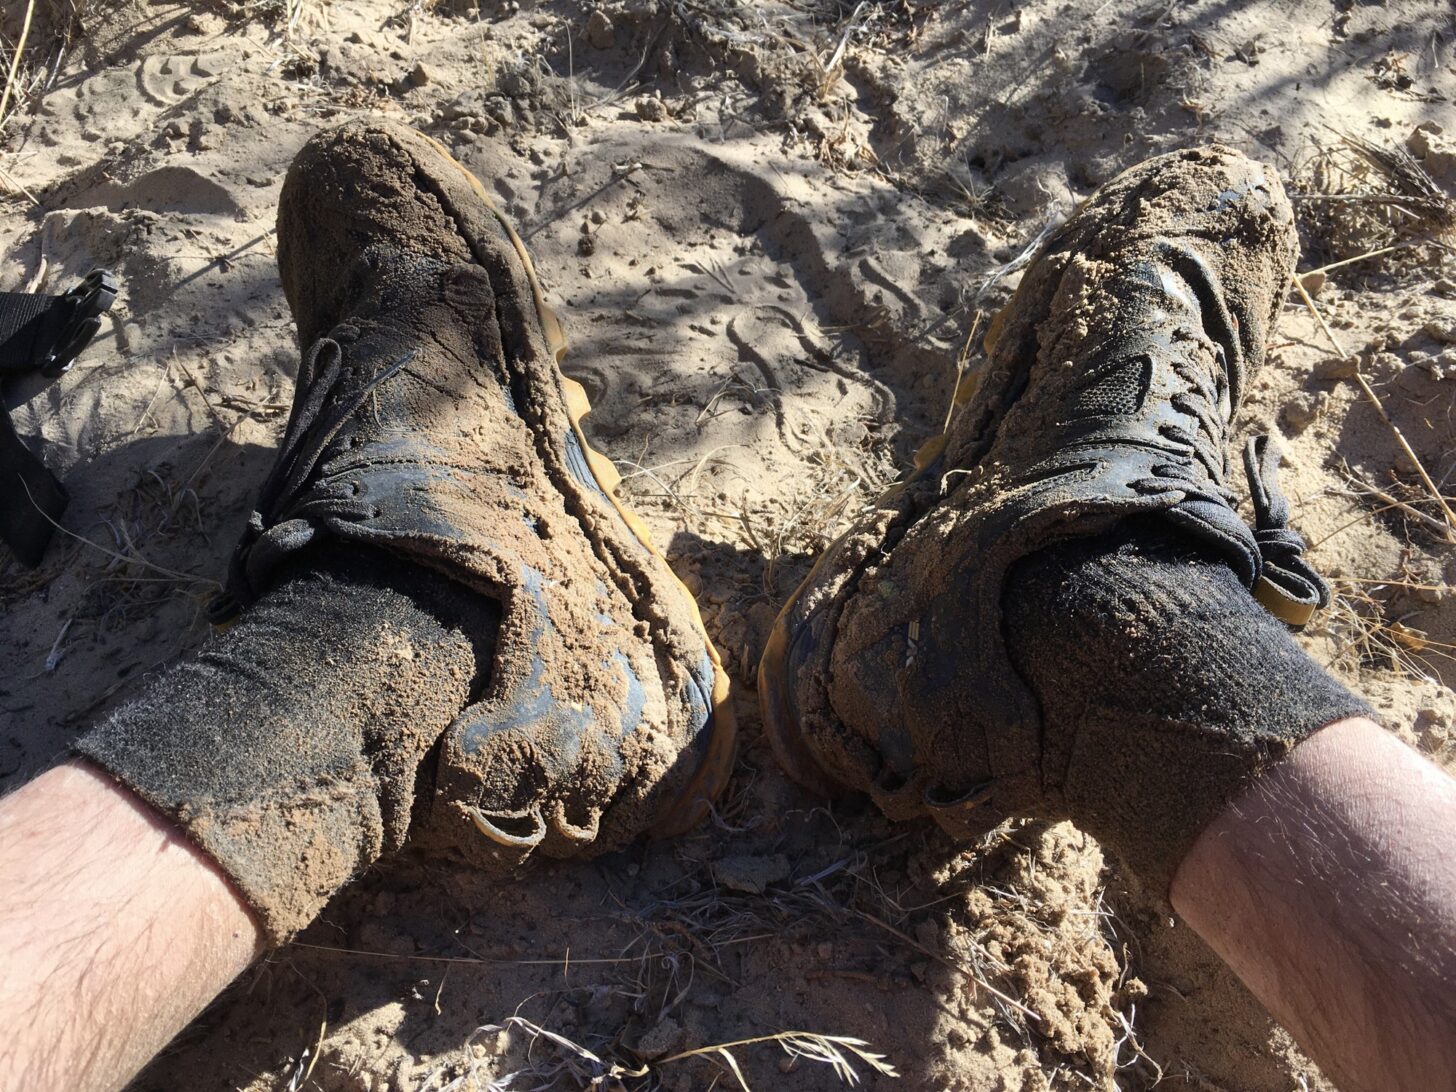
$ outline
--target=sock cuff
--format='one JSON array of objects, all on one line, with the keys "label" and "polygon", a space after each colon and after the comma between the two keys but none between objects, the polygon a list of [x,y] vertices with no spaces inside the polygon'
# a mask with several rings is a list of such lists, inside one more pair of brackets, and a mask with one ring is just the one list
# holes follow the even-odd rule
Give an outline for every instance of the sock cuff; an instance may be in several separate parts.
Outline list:
[{"label": "sock cuff", "polygon": [[1043,724],[1041,766],[1045,791],[1070,816],[1121,856],[1159,896],[1165,894],[1177,865],[1204,827],[1259,773],[1315,731],[1345,717],[1370,714],[1367,705],[1309,658],[1284,625],[1259,606],[1234,572],[1207,548],[1158,523],[1131,521],[1109,534],[1057,544],[1025,560],[1014,570],[1004,598],[1007,642],[1013,662],[1040,702]]}]

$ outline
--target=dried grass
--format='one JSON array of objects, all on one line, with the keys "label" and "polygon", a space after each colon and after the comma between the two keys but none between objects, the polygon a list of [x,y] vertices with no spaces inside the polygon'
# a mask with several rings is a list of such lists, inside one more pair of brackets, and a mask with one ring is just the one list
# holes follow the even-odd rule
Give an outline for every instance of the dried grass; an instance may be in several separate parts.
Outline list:
[{"label": "dried grass", "polygon": [[318,32],[327,28],[329,21],[328,6],[331,0],[247,0],[242,6],[244,14],[273,23],[286,40],[293,42],[308,34]]},{"label": "dried grass", "polygon": [[329,30],[329,0],[244,0],[240,7],[245,16],[258,19],[271,26],[278,36],[271,46],[280,50],[282,56],[276,63],[292,76],[309,75],[316,69],[318,58],[316,51],[307,43]]},{"label": "dried grass", "polygon": [[[1389,415],[1380,399],[1357,365],[1350,372],[1353,379],[1371,406],[1389,429],[1398,446],[1423,485],[1428,500],[1434,504],[1444,524],[1443,538],[1447,544],[1456,544],[1456,513],[1400,429]],[[1351,359],[1350,355],[1335,335],[1299,277],[1291,277],[1292,286],[1315,319],[1328,342],[1342,361]]]},{"label": "dried grass", "polygon": [[1320,627],[1338,643],[1330,664],[1349,670],[1365,667],[1387,670],[1400,677],[1440,683],[1443,669],[1448,675],[1456,662],[1456,646],[1434,640],[1424,632],[1405,623],[1405,616],[1389,618],[1391,593],[1425,586],[1396,578],[1386,581],[1338,578],[1332,581],[1333,592],[1329,616]]},{"label": "dried grass", "polygon": [[[608,1061],[579,1043],[517,1015],[501,1023],[479,1027],[467,1041],[467,1049],[477,1036],[525,1031],[532,1047],[543,1040],[551,1049],[546,1057],[531,1059],[527,1068],[519,1069],[483,1087],[501,1092],[515,1090],[519,1079],[536,1080],[530,1092],[554,1087],[564,1077],[573,1081],[578,1089],[589,1090],[626,1088],[626,1082],[655,1077],[666,1067],[697,1058],[718,1062],[730,1073],[743,1092],[753,1092],[734,1052],[762,1044],[776,1044],[791,1058],[827,1065],[843,1083],[853,1087],[861,1083],[858,1064],[884,1076],[899,1077],[894,1067],[862,1039],[802,1031],[784,1031],[689,1049],[637,1066]],[[439,1092],[457,1092],[480,1088],[478,1073],[481,1063],[477,1059],[466,1073],[440,1088]],[[433,1075],[419,1092],[433,1092]]]},{"label": "dried grass", "polygon": [[28,0],[24,15],[22,29],[17,41],[11,49],[11,56],[3,92],[0,92],[0,132],[9,120],[11,103],[17,100],[17,79],[31,31],[36,4],[34,0]]},{"label": "dried grass", "polygon": [[[75,40],[87,0],[27,0],[22,14],[21,25],[14,41],[0,41],[0,65],[5,73],[5,82],[0,94],[0,139],[17,128],[14,123],[18,115],[26,111],[52,86]],[[14,177],[7,166],[0,166],[0,195],[23,194],[35,204],[35,199]]]},{"label": "dried grass", "polygon": [[1344,136],[1336,143],[1320,149],[1296,174],[1292,195],[1307,254],[1326,268],[1365,261],[1369,270],[1392,270],[1428,259],[1433,250],[1444,257],[1456,232],[1456,202],[1404,148],[1378,146],[1355,136]]}]

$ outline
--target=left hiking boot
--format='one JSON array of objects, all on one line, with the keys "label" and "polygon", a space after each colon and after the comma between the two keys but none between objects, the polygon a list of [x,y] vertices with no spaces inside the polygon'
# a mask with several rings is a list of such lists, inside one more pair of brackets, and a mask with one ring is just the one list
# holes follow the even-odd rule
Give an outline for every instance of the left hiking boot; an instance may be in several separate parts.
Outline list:
[{"label": "left hiking boot", "polygon": [[642,522],[616,498],[616,469],[588,445],[580,420],[590,410],[583,390],[557,368],[566,343],[524,247],[477,179],[431,139],[399,125],[349,123],[310,139],[291,167],[282,191],[278,220],[280,274],[305,352],[281,451],[234,558],[219,620],[256,599],[275,580],[282,562],[306,549],[324,559],[371,546],[456,581],[461,593],[498,600],[502,616],[485,692],[462,712],[439,745],[430,828],[474,860],[518,862],[534,853],[560,857],[618,847],[639,833],[676,834],[700,821],[729,777],[735,743],[726,678],[691,597],[653,545]]},{"label": "left hiking boot", "polygon": [[[781,762],[795,779],[823,793],[865,792],[894,819],[930,814],[956,832],[983,829],[1000,817],[1054,811],[1078,728],[1062,724],[1052,738],[1039,701],[1008,652],[1002,609],[1009,575],[1018,562],[1057,543],[1102,535],[1139,516],[1216,559],[1281,620],[1301,625],[1328,594],[1306,562],[1274,480],[1278,454],[1260,439],[1245,454],[1258,527],[1251,531],[1237,515],[1226,479],[1230,421],[1264,360],[1266,340],[1288,287],[1297,252],[1291,208],[1276,177],[1231,149],[1214,146],[1155,158],[1110,181],[1043,245],[986,338],[988,359],[976,387],[959,390],[949,431],[921,450],[914,475],[881,500],[827,551],[779,616],[760,667],[760,698],[767,731]],[[1217,730],[1188,729],[1190,752],[1233,747]],[[1101,769],[1108,792],[1118,792],[1116,767]]]}]

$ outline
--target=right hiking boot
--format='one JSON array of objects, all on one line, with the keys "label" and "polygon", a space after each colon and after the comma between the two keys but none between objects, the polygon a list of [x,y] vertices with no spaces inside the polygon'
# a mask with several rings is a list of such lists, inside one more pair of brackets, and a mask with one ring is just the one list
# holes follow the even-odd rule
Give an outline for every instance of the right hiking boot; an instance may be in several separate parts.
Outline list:
[{"label": "right hiking boot", "polygon": [[446,575],[466,594],[499,600],[502,615],[487,683],[439,744],[429,837],[444,836],[471,861],[517,863],[534,853],[562,857],[614,848],[641,833],[676,834],[702,819],[731,772],[735,733],[724,673],[691,597],[653,545],[643,523],[616,498],[617,475],[610,461],[590,448],[580,422],[589,409],[583,389],[557,369],[566,342],[523,245],[477,179],[432,140],[400,125],[349,123],[309,140],[282,186],[278,225],[280,274],[305,352],[282,448],[235,554],[218,622],[252,602],[275,581],[284,561],[306,549],[325,556],[369,546]]},{"label": "right hiking boot", "polygon": [[1008,574],[1018,561],[1058,543],[1102,534],[1136,516],[1155,520],[1222,559],[1265,606],[1287,623],[1301,625],[1328,594],[1306,562],[1274,479],[1278,453],[1259,440],[1245,454],[1258,527],[1251,531],[1237,515],[1227,480],[1230,421],[1264,359],[1266,341],[1288,286],[1298,250],[1290,205],[1276,177],[1231,149],[1215,146],[1158,157],[1110,181],[1043,245],[986,337],[988,359],[975,386],[962,385],[947,432],[921,450],[914,475],[882,499],[827,551],[784,608],[766,646],[758,681],[765,727],[780,761],[796,780],[822,793],[864,792],[892,819],[930,814],[950,830],[970,834],[1008,815],[1047,814],[1074,732],[1049,737],[1038,700],[1009,657],[1002,616]]}]

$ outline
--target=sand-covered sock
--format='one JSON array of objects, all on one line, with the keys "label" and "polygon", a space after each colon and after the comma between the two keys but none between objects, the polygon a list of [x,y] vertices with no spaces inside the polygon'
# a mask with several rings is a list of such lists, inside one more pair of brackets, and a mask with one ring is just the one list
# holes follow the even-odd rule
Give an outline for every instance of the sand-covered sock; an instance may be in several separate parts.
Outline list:
[{"label": "sand-covered sock", "polygon": [[220,864],[255,910],[274,944],[309,923],[335,890],[407,836],[422,760],[452,720],[482,687],[492,662],[498,605],[432,572],[366,548],[293,562],[287,575],[232,627],[191,659],[168,669],[76,745],[77,752],[105,769],[182,827],[189,837]]},{"label": "sand-covered sock", "polygon": [[1112,533],[1059,543],[1017,564],[1004,596],[1007,639],[1013,662],[1039,699],[1044,719],[1042,770],[1048,797],[1126,862],[1158,897],[1165,894],[1178,865],[1200,832],[1242,787],[1318,728],[1369,709],[1300,649],[1285,626],[1263,610],[1221,557],[1152,517],[1128,520]]}]

